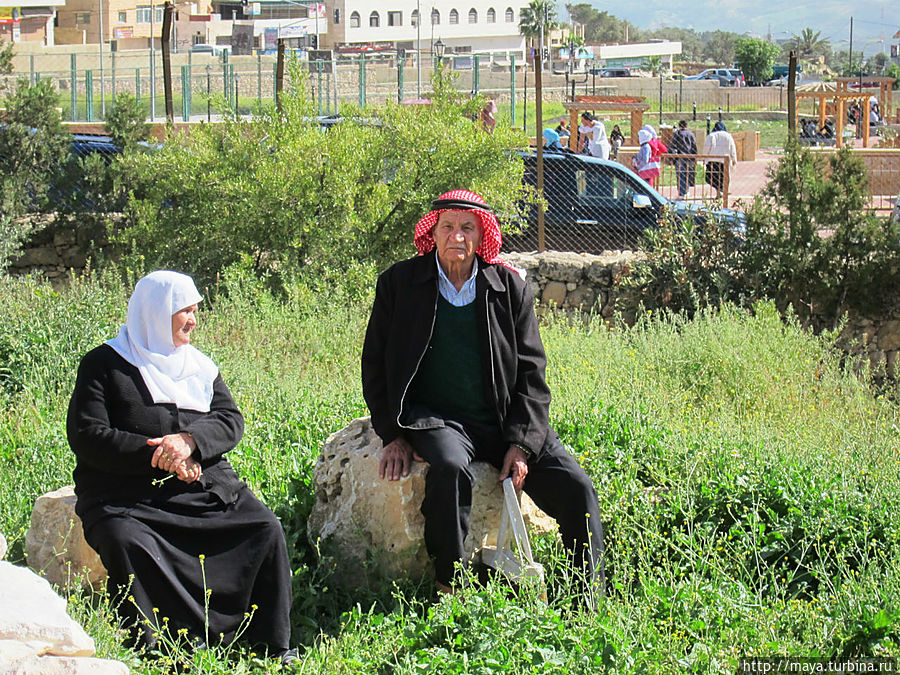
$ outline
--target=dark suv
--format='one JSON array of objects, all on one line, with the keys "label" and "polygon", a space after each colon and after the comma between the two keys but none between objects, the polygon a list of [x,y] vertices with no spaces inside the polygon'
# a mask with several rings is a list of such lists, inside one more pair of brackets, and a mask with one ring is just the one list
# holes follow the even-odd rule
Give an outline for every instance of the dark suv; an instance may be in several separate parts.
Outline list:
[{"label": "dark suv", "polygon": [[[664,213],[669,212],[677,219],[693,219],[701,225],[709,216],[725,218],[739,232],[743,231],[745,219],[742,213],[728,209],[710,209],[702,205],[670,201],[642,179],[619,163],[576,154],[546,152],[544,156],[545,246],[550,250],[582,252],[595,254],[614,249],[636,249],[643,230],[657,225]],[[537,249],[537,210],[535,206],[528,214],[522,233],[505,235],[503,249],[510,251],[531,251]],[[524,153],[525,166],[524,183],[536,187],[536,155]]]}]

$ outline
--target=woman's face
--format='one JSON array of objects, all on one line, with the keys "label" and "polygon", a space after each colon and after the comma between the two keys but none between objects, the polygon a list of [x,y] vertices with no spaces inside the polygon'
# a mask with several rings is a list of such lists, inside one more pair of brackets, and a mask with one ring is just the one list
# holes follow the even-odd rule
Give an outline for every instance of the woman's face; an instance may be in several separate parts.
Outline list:
[{"label": "woman's face", "polygon": [[172,315],[172,334],[174,346],[177,348],[190,343],[190,332],[197,326],[196,315],[198,308],[198,304],[193,304],[178,311]]},{"label": "woman's face", "polygon": [[474,212],[465,210],[447,210],[440,214],[438,222],[433,231],[433,237],[435,241],[439,260],[444,264],[445,268],[458,264],[466,265],[473,259],[476,251],[482,240],[482,235],[479,218]]}]

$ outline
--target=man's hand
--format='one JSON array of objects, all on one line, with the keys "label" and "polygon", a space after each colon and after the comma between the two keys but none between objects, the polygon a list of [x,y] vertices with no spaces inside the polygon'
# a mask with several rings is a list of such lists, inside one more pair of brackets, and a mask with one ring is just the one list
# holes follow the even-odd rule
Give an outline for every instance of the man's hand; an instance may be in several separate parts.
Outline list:
[{"label": "man's hand", "polygon": [[177,433],[147,440],[147,444],[157,448],[151,459],[151,466],[172,473],[176,472],[177,468],[190,458],[193,451],[196,447],[196,443],[191,435],[187,433]]},{"label": "man's hand", "polygon": [[380,477],[391,481],[395,481],[408,475],[410,466],[413,456],[413,452],[412,448],[402,436],[397,438],[383,448],[379,471]]},{"label": "man's hand", "polygon": [[521,491],[528,472],[527,458],[523,450],[516,445],[511,444],[505,455],[503,464],[500,474],[500,483],[508,477],[512,477],[513,485],[517,493]]}]

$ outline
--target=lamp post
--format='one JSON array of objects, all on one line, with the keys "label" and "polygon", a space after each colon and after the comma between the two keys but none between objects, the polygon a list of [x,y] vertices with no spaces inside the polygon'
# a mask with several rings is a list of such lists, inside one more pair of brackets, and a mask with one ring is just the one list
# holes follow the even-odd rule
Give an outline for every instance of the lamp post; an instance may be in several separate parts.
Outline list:
[{"label": "lamp post", "polygon": [[435,69],[437,69],[441,67],[444,54],[446,46],[440,38],[434,43],[434,52],[436,60]]}]

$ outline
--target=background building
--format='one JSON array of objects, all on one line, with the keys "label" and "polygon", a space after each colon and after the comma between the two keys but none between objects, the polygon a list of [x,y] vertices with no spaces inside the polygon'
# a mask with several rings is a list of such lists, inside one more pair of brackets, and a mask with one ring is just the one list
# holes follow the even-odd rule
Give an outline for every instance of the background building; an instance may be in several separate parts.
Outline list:
[{"label": "background building", "polygon": [[39,42],[45,45],[54,45],[54,25],[57,9],[65,4],[65,0],[17,0],[15,7],[0,7],[0,42]]}]

